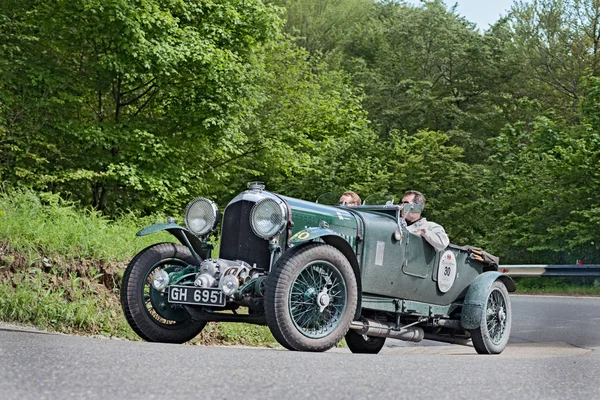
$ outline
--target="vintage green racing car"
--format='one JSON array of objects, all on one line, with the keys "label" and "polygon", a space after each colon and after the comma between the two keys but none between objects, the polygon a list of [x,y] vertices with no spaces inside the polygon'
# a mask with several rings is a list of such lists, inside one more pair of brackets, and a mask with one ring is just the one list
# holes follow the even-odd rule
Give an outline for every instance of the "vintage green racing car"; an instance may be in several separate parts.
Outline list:
[{"label": "vintage green racing car", "polygon": [[387,338],[418,342],[424,339],[472,346],[480,354],[497,354],[503,351],[508,341],[511,327],[511,305],[508,293],[516,289],[511,278],[499,272],[497,258],[476,247],[451,245],[439,253],[419,236],[408,232],[402,216],[411,205],[386,204],[349,207],[316,203],[271,193],[260,182],[253,182],[227,205],[222,216],[218,257],[212,257],[213,247],[206,238],[216,229],[219,219],[218,206],[207,198],[195,198],[185,209],[185,229],[170,218],[167,223],[149,226],[138,232],[139,236],[167,230],[181,243],[158,243],[144,249],[133,258],[125,272],[121,289],[121,301],[126,319],[136,333],[147,341],[181,343],[191,340],[210,322],[240,322],[267,325],[277,341],[286,349],[301,351],[327,351],[345,337],[349,349],[356,353],[379,353]]}]

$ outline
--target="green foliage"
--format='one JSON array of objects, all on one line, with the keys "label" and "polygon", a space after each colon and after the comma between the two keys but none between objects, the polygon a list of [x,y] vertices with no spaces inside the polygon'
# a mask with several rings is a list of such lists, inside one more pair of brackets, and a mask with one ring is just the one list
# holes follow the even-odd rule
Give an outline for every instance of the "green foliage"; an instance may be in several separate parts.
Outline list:
[{"label": "green foliage", "polygon": [[169,233],[161,233],[149,236],[136,237],[135,233],[142,227],[158,221],[163,222],[167,217],[155,216],[139,220],[131,215],[124,215],[117,221],[111,221],[96,211],[78,209],[75,204],[64,201],[56,194],[46,193],[37,194],[30,190],[0,191],[0,241],[8,241],[13,249],[39,257],[38,252],[49,258],[56,256],[67,257],[74,259],[92,259],[96,261],[118,261],[127,260],[144,248],[158,241],[175,241]]},{"label": "green foliage", "polygon": [[568,120],[577,122],[580,118],[578,108],[579,102],[586,92],[585,81],[587,75],[598,76],[600,72],[600,48],[597,43],[600,32],[600,3],[596,0],[535,0],[515,2],[509,18],[512,33],[510,37],[520,58],[525,61],[520,88],[515,88],[521,95],[541,100],[549,107],[553,108]]},{"label": "green foliage", "polygon": [[[520,123],[507,127],[494,142],[496,154],[492,159],[495,163],[489,171],[489,180],[498,188],[493,195],[494,202],[488,210],[490,229],[486,238],[487,243],[498,252],[509,255],[503,262],[528,263],[571,263],[581,258],[587,263],[594,263],[600,255],[598,220],[599,215],[597,193],[600,186],[600,177],[597,167],[600,156],[600,134],[593,124],[595,112],[590,99],[584,109],[592,123],[583,122],[577,125],[571,125],[553,115],[539,117],[530,123]],[[595,96],[597,81],[592,79],[589,91],[590,96]]]},{"label": "green foliage", "polygon": [[[330,154],[345,142],[356,142],[370,134],[358,91],[350,87],[343,72],[329,71],[327,65],[312,58],[278,33],[281,24],[275,8],[257,1],[241,2],[227,0],[202,2],[110,1],[79,0],[75,2],[31,3],[31,11],[18,2],[11,3],[0,22],[15,32],[7,37],[16,43],[13,62],[4,64],[7,100],[2,104],[3,132],[10,132],[11,139],[0,142],[0,158],[7,160],[0,169],[1,179],[58,194],[113,216],[126,209],[145,215],[160,211],[180,210],[190,197],[200,194],[226,201],[248,181],[258,178],[269,181],[271,188],[284,190],[335,160],[321,160],[322,148],[327,147]],[[301,195],[305,184],[293,194]]]},{"label": "green foliage", "polygon": [[464,153],[470,163],[479,163],[487,153],[486,140],[505,123],[501,108],[494,105],[505,103],[501,89],[507,80],[511,79],[516,69],[512,64],[501,39],[493,33],[481,35],[472,24],[456,14],[454,9],[447,10],[442,1],[427,1],[418,7],[390,1],[381,3],[376,12],[353,30],[343,45],[346,58],[344,65],[353,75],[355,83],[366,88],[365,107],[377,125],[384,139],[394,130],[405,131],[413,133],[423,129],[451,132],[454,142],[471,151]]},{"label": "green foliage", "polygon": [[324,63],[314,59],[309,60],[306,51],[285,43],[270,48],[260,86],[264,90],[263,97],[268,100],[256,109],[256,117],[253,124],[248,127],[247,135],[252,141],[243,147],[245,151],[257,150],[254,157],[241,160],[238,165],[251,173],[235,177],[241,183],[254,177],[269,183],[269,188],[294,196],[314,199],[327,186],[352,183],[366,175],[354,168],[353,173],[340,174],[338,170],[347,169],[346,163],[356,164],[358,160],[348,154],[362,143],[367,144],[372,137],[367,117],[361,107],[359,94],[348,85],[346,75],[340,72],[329,71]]},{"label": "green foliage", "polygon": [[272,0],[273,3],[285,8],[286,30],[298,45],[304,48],[314,56],[325,55],[329,58],[340,49],[339,43],[344,41],[355,25],[361,24],[373,12],[375,5],[372,0],[333,0],[325,1],[303,0]]},{"label": "green foliage", "polygon": [[208,183],[201,178],[205,169],[210,170],[210,150],[214,147],[232,146],[231,139],[240,134],[243,115],[252,101],[255,53],[261,44],[277,35],[280,23],[273,9],[258,1],[181,1],[78,0],[47,2],[10,2],[0,17],[0,31],[7,29],[10,46],[2,49],[1,60],[12,55],[10,63],[2,62],[3,88],[3,135],[7,135],[0,157],[6,161],[0,171],[3,180],[19,181],[39,188],[67,194],[82,202],[113,213],[133,205],[145,212],[160,210],[189,196],[189,192]]}]

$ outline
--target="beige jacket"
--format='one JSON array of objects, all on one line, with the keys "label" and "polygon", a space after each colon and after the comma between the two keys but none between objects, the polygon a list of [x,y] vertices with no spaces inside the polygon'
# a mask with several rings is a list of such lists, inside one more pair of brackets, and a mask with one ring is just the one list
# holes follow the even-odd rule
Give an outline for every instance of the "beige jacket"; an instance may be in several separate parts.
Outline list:
[{"label": "beige jacket", "polygon": [[426,218],[421,218],[421,219],[410,225],[407,228],[409,232],[414,233],[417,231],[422,230],[425,232],[422,237],[430,244],[434,247],[437,252],[442,251],[448,246],[450,242],[448,237],[443,227],[440,225],[434,222],[427,221]]}]

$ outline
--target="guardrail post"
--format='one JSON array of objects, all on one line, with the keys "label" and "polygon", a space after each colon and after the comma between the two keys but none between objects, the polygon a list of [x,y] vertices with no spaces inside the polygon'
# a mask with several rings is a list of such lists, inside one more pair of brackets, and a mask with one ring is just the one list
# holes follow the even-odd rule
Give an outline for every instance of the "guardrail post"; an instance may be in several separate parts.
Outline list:
[{"label": "guardrail post", "polygon": [[540,264],[536,265],[500,265],[498,270],[512,277],[532,277],[543,276],[566,277],[599,277],[594,281],[600,284],[600,264],[585,264],[547,265]]}]

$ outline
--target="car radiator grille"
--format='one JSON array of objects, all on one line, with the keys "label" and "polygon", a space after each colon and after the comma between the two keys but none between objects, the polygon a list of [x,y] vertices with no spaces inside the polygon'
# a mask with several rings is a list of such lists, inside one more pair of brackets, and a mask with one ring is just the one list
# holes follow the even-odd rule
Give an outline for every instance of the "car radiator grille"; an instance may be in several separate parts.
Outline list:
[{"label": "car radiator grille", "polygon": [[250,212],[255,203],[248,201],[239,201],[228,206],[225,211],[223,220],[221,236],[219,257],[231,260],[241,260],[262,269],[269,270],[270,254],[268,247],[268,241],[260,238],[254,234],[250,225]]}]

